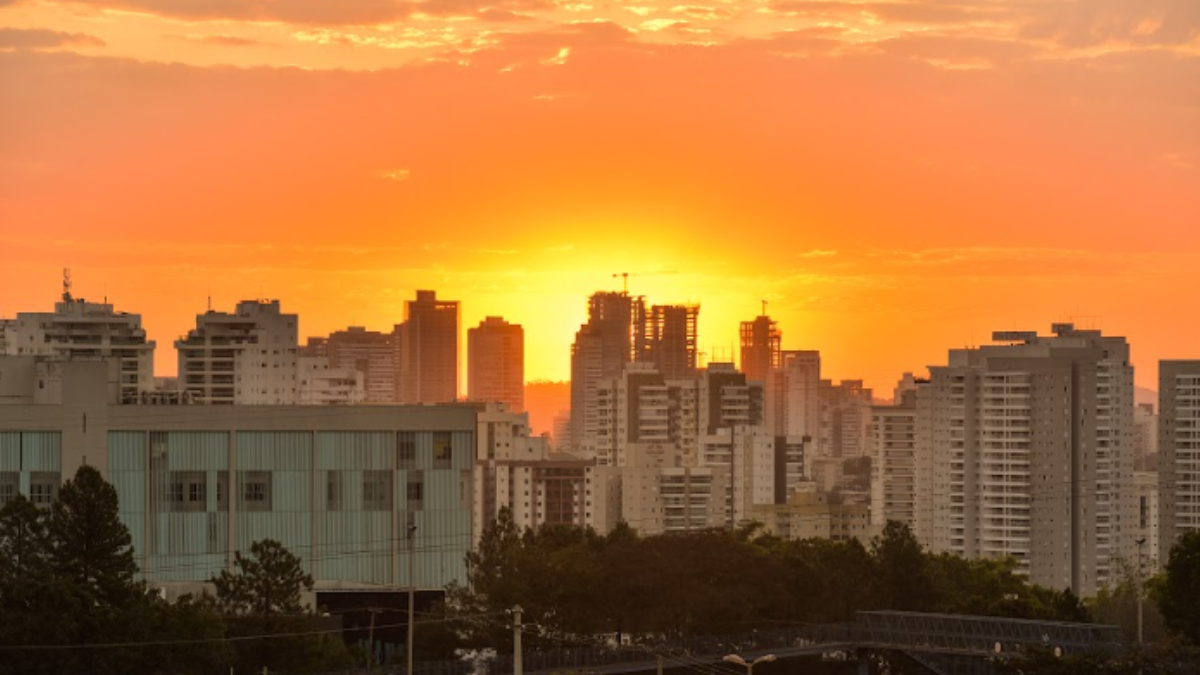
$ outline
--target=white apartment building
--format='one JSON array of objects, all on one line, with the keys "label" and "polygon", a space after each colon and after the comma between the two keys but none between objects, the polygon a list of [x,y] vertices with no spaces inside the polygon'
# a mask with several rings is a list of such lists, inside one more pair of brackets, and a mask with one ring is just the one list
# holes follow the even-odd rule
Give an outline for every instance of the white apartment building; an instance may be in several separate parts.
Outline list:
[{"label": "white apartment building", "polygon": [[891,519],[914,527],[916,519],[916,430],[917,422],[916,389],[905,390],[894,406],[873,406],[870,429],[871,481],[871,524],[882,527]]},{"label": "white apartment building", "polygon": [[771,371],[766,384],[766,423],[776,436],[808,436],[814,440],[814,450],[819,436],[820,394],[820,355],[818,351],[782,351],[781,356],[781,367]]},{"label": "white apartment building", "polygon": [[839,385],[823,379],[819,386],[819,425],[816,451],[822,456],[846,459],[861,457],[868,453],[868,427],[870,423],[873,400],[873,390],[864,387],[862,380],[844,380]]},{"label": "white apartment building", "polygon": [[180,387],[192,393],[197,402],[212,404],[285,405],[298,403],[298,315],[281,313],[279,300],[251,300],[238,303],[234,313],[209,311],[196,317],[196,328],[175,343],[178,354]]},{"label": "white apartment building", "polygon": [[16,318],[0,321],[0,354],[46,357],[62,359],[97,358],[116,359],[119,363],[121,401],[136,402],[142,392],[151,392],[155,386],[153,364],[156,342],[147,339],[140,315],[114,311],[113,304],[92,302],[71,297],[68,284],[64,289],[62,301],[55,304],[55,312],[18,313]]},{"label": "white apartment building", "polygon": [[1133,371],[1125,338],[1104,336],[1098,331],[1078,330],[1071,324],[1055,324],[1052,337],[1029,332],[1000,332],[993,337],[1000,344],[950,352],[948,365],[931,367],[931,382],[918,391],[919,412],[929,420],[917,422],[918,453],[929,453],[928,473],[917,467],[917,492],[930,498],[931,526],[928,539],[933,549],[970,557],[1014,557],[1033,582],[1056,588],[1070,587],[1080,597],[1090,596],[1114,577],[1116,558],[1131,559],[1136,555],[1133,474]]},{"label": "white apartment building", "polygon": [[299,373],[298,382],[298,403],[302,405],[346,405],[363,403],[365,398],[364,373],[354,368],[331,368],[328,357],[298,357],[297,364]]},{"label": "white apartment building", "polygon": [[701,466],[723,469],[729,473],[728,498],[732,508],[728,514],[729,520],[726,525],[732,527],[751,518],[754,505],[776,503],[776,460],[775,437],[771,435],[761,426],[737,426],[715,430],[702,438]]},{"label": "white apartment building", "polygon": [[1200,532],[1200,360],[1173,360],[1159,362],[1159,426],[1158,441],[1159,463],[1159,492],[1160,538],[1157,552],[1159,561],[1166,561],[1170,550],[1178,537],[1188,532]]}]

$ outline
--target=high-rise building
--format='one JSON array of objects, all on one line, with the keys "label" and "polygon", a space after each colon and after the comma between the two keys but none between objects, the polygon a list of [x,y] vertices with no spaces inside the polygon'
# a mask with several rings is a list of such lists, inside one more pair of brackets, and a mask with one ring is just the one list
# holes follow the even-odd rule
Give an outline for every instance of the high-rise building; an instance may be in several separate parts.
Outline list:
[{"label": "high-rise building", "polygon": [[69,275],[64,281],[62,301],[55,304],[55,312],[18,313],[15,319],[0,321],[0,354],[21,355],[66,359],[95,358],[115,359],[119,362],[121,398],[127,401],[137,400],[141,393],[152,391],[154,387],[154,372],[153,365],[156,342],[148,340],[139,315],[115,311],[113,304],[89,302],[71,295]]},{"label": "high-rise building", "polygon": [[598,423],[598,385],[601,380],[619,377],[623,369],[645,347],[643,334],[645,307],[643,298],[634,298],[623,292],[598,292],[588,299],[588,321],[577,331],[571,354],[571,446],[576,452],[591,453],[589,446],[594,442]]},{"label": "high-rise building", "polygon": [[298,317],[294,314],[282,314],[278,300],[250,300],[239,302],[234,313],[209,311],[196,317],[196,327],[175,343],[178,354],[178,371],[181,389],[190,392],[196,402],[212,404],[277,405],[298,403]]},{"label": "high-rise building", "polygon": [[918,390],[917,452],[929,456],[917,458],[918,519],[925,508],[921,500],[928,497],[931,525],[929,539],[932,549],[970,557],[1012,557],[1033,582],[1053,588],[1070,588],[1082,598],[1117,578],[1116,561],[1136,556],[1133,476],[1133,373],[1127,340],[1056,323],[1051,336],[1039,336],[1034,332],[1001,332],[993,335],[998,344],[963,350],[951,350],[947,365],[931,367],[931,382]]},{"label": "high-rise building", "polygon": [[750,321],[743,321],[740,326],[740,358],[741,368],[749,380],[767,383],[772,371],[783,366],[781,348],[782,340],[781,333],[776,322],[765,314]]},{"label": "high-rise building", "polygon": [[468,331],[468,400],[486,402],[497,401],[505,404],[511,412],[524,412],[524,334],[521,326],[509,323],[499,317],[487,317],[480,325]]},{"label": "high-rise building", "polygon": [[[335,369],[352,369],[362,373],[365,393],[365,403],[389,403],[397,401],[396,392],[397,372],[396,351],[393,344],[394,334],[368,330],[360,326],[351,326],[345,330],[332,333],[324,341],[324,351],[329,360],[329,367]],[[318,338],[310,338],[309,343],[313,344]]]},{"label": "high-rise building", "polygon": [[873,403],[873,390],[864,387],[862,380],[845,380],[836,385],[827,380],[821,380],[819,392],[819,424],[817,444],[817,453],[822,456],[845,459],[861,457],[868,453],[867,432],[871,417],[871,407]]},{"label": "high-rise building", "polygon": [[813,440],[812,448],[815,452],[820,428],[820,355],[818,351],[809,350],[781,351],[781,366],[769,372],[766,384],[766,398],[767,424],[777,436],[809,437]]},{"label": "high-rise building", "polygon": [[916,430],[917,422],[916,389],[904,391],[894,405],[873,407],[869,434],[871,463],[871,520],[873,525],[884,526],[889,521],[897,521],[913,527],[916,520]]},{"label": "high-rise building", "polygon": [[1145,403],[1136,405],[1134,413],[1134,444],[1138,470],[1154,470],[1149,464],[1157,462],[1158,446],[1158,417],[1153,404]]},{"label": "high-rise building", "polygon": [[1168,554],[1178,537],[1189,532],[1200,532],[1200,360],[1171,360],[1159,362],[1159,430],[1158,437],[1160,498],[1159,503],[1160,533],[1158,557],[1161,562],[1167,560]]},{"label": "high-rise building", "polygon": [[418,290],[416,300],[406,302],[404,323],[397,325],[395,346],[399,349],[399,376],[400,402],[408,404],[431,403],[445,403],[457,400],[459,376],[459,303],[455,301],[437,300],[435,291]]},{"label": "high-rise building", "polygon": [[642,333],[644,337],[644,352],[638,355],[638,360],[654,364],[657,370],[668,379],[682,379],[694,376],[697,370],[697,327],[699,305],[654,305],[645,316],[645,323]]}]

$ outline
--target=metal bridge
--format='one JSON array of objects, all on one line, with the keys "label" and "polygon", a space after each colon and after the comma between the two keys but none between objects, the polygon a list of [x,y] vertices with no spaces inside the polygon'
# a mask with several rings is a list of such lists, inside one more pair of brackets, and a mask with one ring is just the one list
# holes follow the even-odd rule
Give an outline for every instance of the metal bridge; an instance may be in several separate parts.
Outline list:
[{"label": "metal bridge", "polygon": [[[553,673],[587,673],[597,675],[617,675],[683,667],[708,670],[726,655],[736,652],[748,660],[773,653],[778,659],[818,655],[857,661],[859,672],[865,674],[872,657],[902,653],[935,675],[986,675],[992,672],[994,660],[1006,658],[1029,646],[1044,647],[1062,655],[1092,650],[1114,650],[1119,647],[1119,631],[1115,626],[957,615],[883,611],[858,612],[854,623],[802,626],[737,635],[699,638],[682,642],[617,647],[601,646],[565,647],[549,651],[527,652],[523,655],[524,675],[549,675]],[[513,672],[512,656],[499,656],[480,665],[462,661],[417,663],[413,675],[501,675]],[[559,636],[562,644],[595,644],[595,640],[582,636]],[[391,673],[390,668],[371,671],[380,675]],[[544,634],[542,638],[556,639],[555,634]]]}]

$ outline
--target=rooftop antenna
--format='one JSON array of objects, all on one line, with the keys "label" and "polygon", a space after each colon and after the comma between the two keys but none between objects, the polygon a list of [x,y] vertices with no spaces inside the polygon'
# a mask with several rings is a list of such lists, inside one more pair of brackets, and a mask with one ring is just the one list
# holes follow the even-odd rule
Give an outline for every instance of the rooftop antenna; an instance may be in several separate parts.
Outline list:
[{"label": "rooftop antenna", "polygon": [[768,301],[764,299],[761,301],[762,305],[762,316],[767,316],[767,307]]},{"label": "rooftop antenna", "polygon": [[62,295],[63,301],[69,303],[74,301],[71,293],[72,284],[70,268],[64,268],[63,273],[63,281],[62,283],[63,291]]}]

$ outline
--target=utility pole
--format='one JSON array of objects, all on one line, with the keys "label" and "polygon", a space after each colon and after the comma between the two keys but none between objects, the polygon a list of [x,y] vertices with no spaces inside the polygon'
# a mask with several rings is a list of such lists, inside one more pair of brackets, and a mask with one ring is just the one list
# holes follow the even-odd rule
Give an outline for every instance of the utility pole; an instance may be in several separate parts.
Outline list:
[{"label": "utility pole", "polygon": [[512,610],[513,618],[513,643],[514,647],[513,666],[513,671],[514,675],[523,675],[522,650],[521,640],[522,632],[522,609],[520,605],[516,605]]},{"label": "utility pole", "polygon": [[370,616],[370,621],[368,643],[368,651],[366,657],[367,668],[370,669],[374,664],[374,634],[376,615],[380,610],[373,607],[368,609]]},{"label": "utility pole", "polygon": [[414,523],[407,526],[407,538],[409,558],[408,573],[408,611],[406,644],[407,660],[407,666],[406,675],[413,675],[415,601],[414,568],[415,564],[415,557],[413,548],[414,542],[414,537],[417,527]]}]

